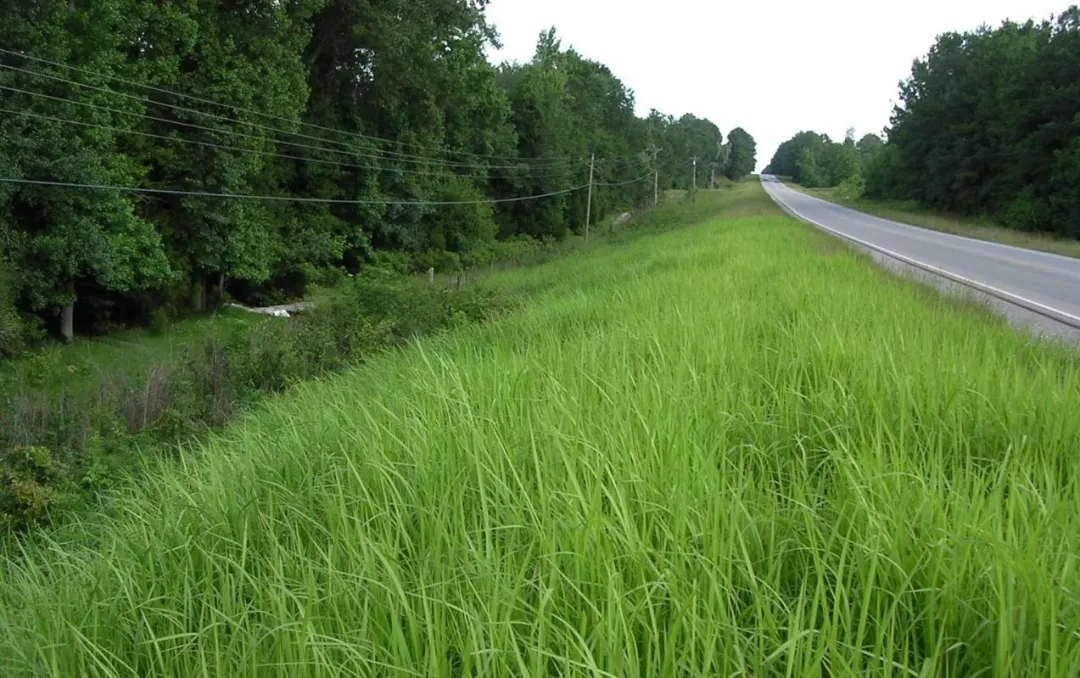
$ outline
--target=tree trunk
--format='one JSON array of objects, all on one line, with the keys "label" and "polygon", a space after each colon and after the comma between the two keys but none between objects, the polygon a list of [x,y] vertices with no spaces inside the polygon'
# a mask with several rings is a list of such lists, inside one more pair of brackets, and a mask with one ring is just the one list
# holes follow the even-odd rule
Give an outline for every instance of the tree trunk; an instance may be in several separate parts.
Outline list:
[{"label": "tree trunk", "polygon": [[205,273],[198,273],[194,275],[192,285],[192,307],[195,312],[203,312],[206,308],[206,277]]},{"label": "tree trunk", "polygon": [[225,291],[224,287],[225,283],[225,271],[219,272],[216,292],[216,296],[214,300],[214,308],[220,308],[223,304],[225,296]]},{"label": "tree trunk", "polygon": [[61,326],[60,330],[64,343],[72,343],[74,336],[74,305],[75,301],[74,296],[74,281],[67,283],[66,291],[70,296],[71,301],[64,306],[61,312]]}]

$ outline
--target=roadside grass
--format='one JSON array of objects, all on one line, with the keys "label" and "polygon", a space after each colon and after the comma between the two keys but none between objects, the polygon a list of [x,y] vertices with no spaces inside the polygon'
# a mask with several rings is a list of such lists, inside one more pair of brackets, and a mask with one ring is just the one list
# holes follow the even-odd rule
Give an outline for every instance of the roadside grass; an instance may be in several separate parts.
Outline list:
[{"label": "roadside grass", "polygon": [[786,185],[807,194],[886,219],[952,234],[1066,256],[1080,258],[1080,241],[1024,232],[999,226],[986,219],[941,214],[918,206],[914,201],[882,201],[863,198],[856,200],[846,199],[837,195],[835,188],[807,188],[793,182],[785,181]]},{"label": "roadside grass", "polygon": [[288,321],[229,309],[212,315],[183,319],[154,331],[129,331],[66,346],[52,345],[0,365],[0,532],[36,530],[41,525],[64,520],[71,512],[92,509],[101,494],[140,479],[147,459],[172,457],[179,445],[190,445],[270,395],[285,391],[298,382],[337,372],[421,336],[504,314],[515,303],[476,284],[478,277],[499,268],[526,266],[683,224],[688,216],[707,214],[740,201],[718,194],[680,201],[670,201],[617,224],[611,219],[588,243],[578,236],[561,242],[505,241],[491,251],[491,267],[474,266],[466,277],[437,279],[436,286],[402,268],[408,258],[390,256],[350,277],[342,276],[335,284],[311,290],[314,309]]},{"label": "roadside grass", "polygon": [[71,344],[51,343],[33,351],[24,357],[0,361],[0,394],[39,392],[55,394],[71,394],[95,389],[104,382],[140,377],[156,364],[178,358],[186,347],[198,341],[228,338],[254,327],[262,320],[260,316],[236,309],[223,309],[214,313],[195,315],[173,321],[160,332],[143,329],[126,330],[100,337],[88,338],[79,337]]},{"label": "roadside grass", "polygon": [[[513,316],[432,336],[331,379],[304,384],[172,463],[163,463],[145,486],[114,495],[105,510],[7,547],[0,565],[0,651],[6,676],[973,676],[1075,676],[1080,666],[1080,420],[1080,367],[1067,349],[1022,338],[983,309],[962,309],[912,283],[892,279],[846,249],[823,248],[824,236],[775,212],[706,222],[491,276],[485,284],[529,302]],[[735,215],[769,200],[758,185],[744,184],[726,193]]]}]

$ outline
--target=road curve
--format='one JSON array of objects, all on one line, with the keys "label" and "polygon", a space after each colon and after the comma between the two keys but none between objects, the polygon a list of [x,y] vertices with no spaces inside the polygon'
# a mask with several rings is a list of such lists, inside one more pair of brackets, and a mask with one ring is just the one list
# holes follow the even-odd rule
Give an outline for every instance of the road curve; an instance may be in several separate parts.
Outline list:
[{"label": "road curve", "polygon": [[765,189],[780,206],[793,215],[817,226],[923,269],[946,277],[1074,328],[1080,328],[1080,259],[978,240],[916,227],[876,217],[795,191],[769,175],[762,175],[762,182]]}]

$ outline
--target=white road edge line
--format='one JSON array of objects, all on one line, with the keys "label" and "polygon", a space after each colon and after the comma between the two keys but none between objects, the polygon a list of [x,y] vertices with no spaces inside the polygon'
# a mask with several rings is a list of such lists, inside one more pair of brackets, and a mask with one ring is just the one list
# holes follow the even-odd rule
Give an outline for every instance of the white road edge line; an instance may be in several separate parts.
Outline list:
[{"label": "white road edge line", "polygon": [[775,193],[766,189],[767,194],[798,218],[841,238],[886,255],[908,264],[973,288],[1024,308],[1076,329],[1080,329],[1080,317],[1013,293],[944,270],[836,230],[804,215],[790,205]]}]

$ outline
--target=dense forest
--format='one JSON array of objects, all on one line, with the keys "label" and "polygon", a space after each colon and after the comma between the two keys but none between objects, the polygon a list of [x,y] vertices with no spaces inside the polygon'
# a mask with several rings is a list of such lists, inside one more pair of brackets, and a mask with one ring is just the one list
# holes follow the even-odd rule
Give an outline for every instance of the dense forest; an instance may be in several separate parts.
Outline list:
[{"label": "dense forest", "polygon": [[989,217],[1009,228],[1075,238],[1080,237],[1080,11],[1075,6],[1047,21],[1007,22],[996,28],[985,26],[971,32],[942,34],[927,55],[914,62],[910,77],[900,85],[900,95],[883,145],[874,137],[837,144],[818,134],[801,133],[781,146],[767,170],[811,186],[844,186],[856,195],[864,189],[868,197],[911,200],[936,210]]},{"label": "dense forest", "polygon": [[635,115],[634,93],[606,67],[562,46],[554,30],[542,34],[531,62],[491,64],[484,51],[499,39],[483,13],[488,0],[293,0],[173,0],[53,0],[42,2],[2,0],[0,12],[0,356],[46,330],[69,335],[143,321],[155,314],[205,309],[227,295],[241,300],[269,301],[301,296],[309,285],[374,262],[407,270],[453,270],[485,263],[511,247],[566,236],[584,227],[591,161],[594,157],[593,220],[617,210],[652,203],[654,171],[662,188],[688,188],[748,174],[754,168],[754,140],[742,129],[733,130],[727,143],[714,123],[693,116]]}]

